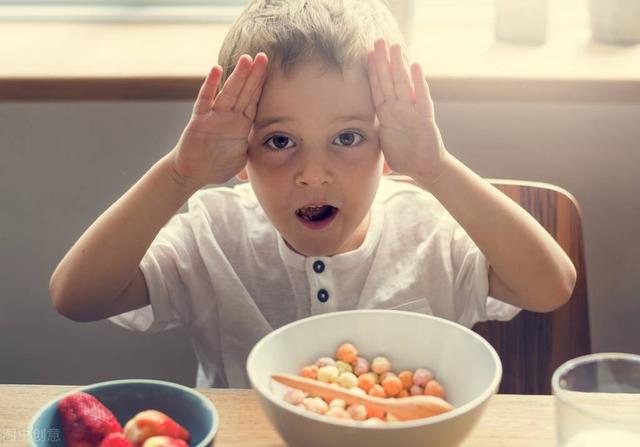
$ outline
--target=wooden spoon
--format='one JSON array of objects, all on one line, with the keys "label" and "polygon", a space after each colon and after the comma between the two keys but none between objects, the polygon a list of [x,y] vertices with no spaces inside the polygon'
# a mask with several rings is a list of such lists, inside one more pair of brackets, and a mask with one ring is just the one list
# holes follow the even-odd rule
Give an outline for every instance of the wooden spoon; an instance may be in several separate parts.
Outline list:
[{"label": "wooden spoon", "polygon": [[312,395],[330,399],[339,398],[350,404],[360,404],[376,407],[390,413],[400,420],[409,420],[423,418],[440,414],[451,411],[454,407],[443,399],[433,396],[422,395],[418,396],[412,396],[396,399],[389,399],[355,394],[343,389],[332,386],[323,382],[299,376],[284,374],[272,375],[272,379],[285,385],[308,392]]}]

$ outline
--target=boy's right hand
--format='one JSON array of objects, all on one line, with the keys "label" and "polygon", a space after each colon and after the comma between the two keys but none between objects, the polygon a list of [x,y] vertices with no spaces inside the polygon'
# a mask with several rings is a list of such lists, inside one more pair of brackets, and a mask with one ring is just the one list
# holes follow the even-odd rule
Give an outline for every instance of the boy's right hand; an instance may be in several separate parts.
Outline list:
[{"label": "boy's right hand", "polygon": [[266,75],[268,59],[264,53],[258,53],[254,61],[246,54],[240,57],[233,72],[226,81],[219,94],[215,96],[216,91],[222,75],[222,68],[217,65],[212,68],[200,90],[189,122],[172,152],[173,167],[180,180],[193,189],[198,189],[208,184],[217,184],[226,182],[239,172],[246,165],[248,145],[248,136],[255,118],[258,103]]}]

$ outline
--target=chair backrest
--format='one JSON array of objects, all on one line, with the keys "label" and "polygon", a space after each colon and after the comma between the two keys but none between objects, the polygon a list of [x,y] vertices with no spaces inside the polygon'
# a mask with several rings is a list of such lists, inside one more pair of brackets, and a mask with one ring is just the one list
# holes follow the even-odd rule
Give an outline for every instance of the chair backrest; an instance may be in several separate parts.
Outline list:
[{"label": "chair backrest", "polygon": [[[490,183],[525,209],[549,232],[570,257],[577,271],[577,280],[570,302],[550,313],[536,313],[523,310],[513,320],[505,322],[493,321],[478,323],[472,328],[484,337],[494,346],[503,363],[503,378],[499,392],[511,394],[549,394],[552,372],[564,361],[591,352],[583,238],[580,209],[576,201],[568,192],[554,185],[536,182],[509,180],[487,179]],[[414,183],[409,176],[390,175],[395,180]]]}]

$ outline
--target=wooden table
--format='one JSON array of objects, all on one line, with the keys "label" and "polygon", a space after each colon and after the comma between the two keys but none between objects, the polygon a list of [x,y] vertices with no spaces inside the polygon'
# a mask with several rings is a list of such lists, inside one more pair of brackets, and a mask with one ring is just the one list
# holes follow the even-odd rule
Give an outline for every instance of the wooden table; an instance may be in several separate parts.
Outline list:
[{"label": "wooden table", "polygon": [[[496,395],[492,398],[486,411],[477,426],[461,447],[551,447],[555,446],[553,396]],[[214,446],[265,447],[285,447],[284,442],[272,428],[261,411],[256,393],[251,390],[197,389],[213,402],[220,415],[220,425]],[[27,425],[37,410],[51,400],[76,387],[68,386],[28,385],[0,385],[0,445],[10,447],[27,445]]]}]

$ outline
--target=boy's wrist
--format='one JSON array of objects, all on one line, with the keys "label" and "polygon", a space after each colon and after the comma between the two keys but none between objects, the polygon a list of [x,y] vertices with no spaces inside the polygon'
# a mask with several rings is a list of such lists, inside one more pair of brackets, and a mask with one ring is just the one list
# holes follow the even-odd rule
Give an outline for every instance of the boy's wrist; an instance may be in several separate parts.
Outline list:
[{"label": "boy's wrist", "polygon": [[445,161],[442,169],[436,181],[432,183],[428,190],[441,203],[448,209],[452,202],[460,199],[464,200],[470,200],[470,194],[473,192],[469,188],[475,189],[477,185],[476,180],[481,178],[478,175],[459,160],[453,156],[448,154]]},{"label": "boy's wrist", "polygon": [[453,170],[456,159],[446,151],[443,154],[437,169],[432,169],[426,173],[422,172],[413,177],[416,182],[419,186],[435,195],[437,195],[450,171]]},{"label": "boy's wrist", "polygon": [[161,169],[171,186],[171,189],[175,192],[177,197],[183,198],[184,202],[197,191],[205,185],[197,184],[191,179],[185,177],[179,173],[175,166],[172,151],[160,160]]}]

